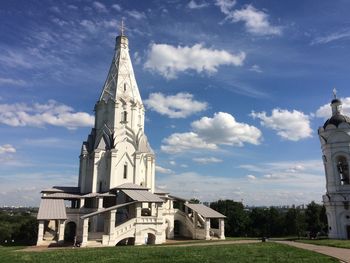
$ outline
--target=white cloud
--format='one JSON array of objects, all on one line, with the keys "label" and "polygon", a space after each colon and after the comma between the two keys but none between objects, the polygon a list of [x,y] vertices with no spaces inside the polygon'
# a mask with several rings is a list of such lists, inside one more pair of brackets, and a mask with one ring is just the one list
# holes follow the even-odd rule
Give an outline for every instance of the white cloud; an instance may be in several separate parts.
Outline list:
[{"label": "white cloud", "polygon": [[[315,113],[316,117],[327,119],[331,117],[332,116],[332,112],[331,108],[330,103],[329,103],[320,107]],[[350,116],[350,97],[345,97],[347,98],[340,98],[340,99],[342,103],[342,113],[345,115]]]},{"label": "white cloud", "polygon": [[0,62],[1,62],[8,66],[12,67],[16,67],[31,68],[33,67],[32,63],[28,62],[24,57],[24,56],[19,53],[16,53],[12,51],[8,51],[6,52],[1,52],[0,55]]},{"label": "white cloud", "polygon": [[114,9],[117,11],[121,11],[122,8],[121,7],[119,4],[113,4],[112,7]]},{"label": "white cloud", "polygon": [[262,73],[263,72],[260,67],[259,65],[254,65],[248,70],[253,71],[258,73]]},{"label": "white cloud", "polygon": [[349,39],[350,37],[350,30],[343,30],[341,31],[335,32],[330,34],[326,36],[320,37],[315,38],[311,43],[311,45],[320,44],[326,44],[335,41],[343,39]]},{"label": "white cloud", "polygon": [[168,79],[176,78],[177,74],[188,70],[194,70],[199,73],[203,72],[212,73],[217,72],[219,66],[224,65],[228,65],[241,66],[246,56],[244,52],[241,52],[237,54],[232,54],[227,51],[208,48],[203,47],[201,44],[196,44],[192,47],[186,46],[182,47],[177,45],[177,47],[165,44],[152,44],[148,53],[148,57],[144,67],[149,70],[157,72]]},{"label": "white cloud", "polygon": [[195,133],[193,132],[188,132],[186,133],[175,133],[166,138],[162,141],[163,145],[161,145],[161,150],[168,153],[177,153],[192,150],[213,150],[217,149],[217,145],[216,145],[212,143],[208,143],[206,142]]},{"label": "white cloud", "polygon": [[94,120],[93,116],[84,112],[74,112],[74,109],[66,105],[57,102],[53,100],[49,100],[46,104],[41,104],[37,103],[30,105],[24,103],[6,104],[0,104],[0,123],[15,127],[23,126],[42,127],[46,125],[61,126],[70,129],[74,129],[80,127],[86,127],[93,126]]},{"label": "white cloud", "polygon": [[74,10],[78,10],[78,7],[74,5],[71,4],[67,6],[68,8]]},{"label": "white cloud", "polygon": [[187,4],[188,8],[193,9],[199,9],[209,6],[209,4],[205,2],[199,3],[198,4],[195,0],[191,0],[188,4],[188,6]]},{"label": "white cloud", "polygon": [[108,11],[106,7],[103,3],[96,1],[94,1],[93,4],[93,6],[97,11],[107,13],[105,12],[109,12]]},{"label": "white cloud", "polygon": [[145,13],[144,12],[140,12],[135,10],[130,10],[126,11],[126,13],[127,14],[131,17],[137,20],[145,19],[146,17]]},{"label": "white cloud", "polygon": [[14,85],[21,86],[26,85],[26,82],[23,80],[19,79],[5,78],[1,78],[0,76],[0,86],[5,85]]},{"label": "white cloud", "polygon": [[82,26],[91,33],[93,33],[97,31],[97,28],[94,22],[89,20],[84,19],[84,20],[81,21],[80,24]]},{"label": "white cloud", "polygon": [[243,123],[238,123],[235,119],[230,113],[219,112],[214,114],[213,118],[208,117],[204,117],[197,121],[194,121],[191,125],[195,132],[202,138],[206,141],[217,144],[231,145],[236,146],[243,146],[244,143],[248,143],[256,145],[260,144],[261,135],[261,131],[257,128],[253,126]]},{"label": "white cloud", "polygon": [[231,9],[235,6],[236,2],[236,0],[216,0],[215,5],[216,5],[220,8],[221,12],[227,15],[229,15],[231,13]]},{"label": "white cloud", "polygon": [[268,14],[262,11],[258,10],[251,5],[247,5],[242,9],[238,10],[234,10],[229,16],[232,22],[244,22],[247,30],[249,32],[256,35],[281,35],[282,31],[281,27],[271,25],[268,19]]},{"label": "white cloud", "polygon": [[216,163],[221,163],[223,160],[213,157],[199,157],[197,158],[196,158],[191,159],[195,162],[203,164]]},{"label": "white cloud", "polygon": [[252,34],[257,35],[282,35],[282,28],[278,26],[274,26],[270,24],[269,20],[269,16],[265,11],[258,10],[251,5],[247,5],[241,9],[237,9],[233,10],[232,9],[236,3],[236,1],[224,0],[217,0],[216,4],[220,9],[222,13],[226,15],[226,19],[234,23],[243,22],[247,31]]},{"label": "white cloud", "polygon": [[257,128],[244,123],[236,122],[235,118],[229,113],[220,112],[214,114],[213,118],[208,117],[204,117],[197,121],[192,122],[191,126],[194,131],[183,133],[175,133],[164,139],[160,150],[170,153],[176,153],[195,150],[214,150],[218,149],[220,145],[242,146],[246,143],[257,145],[259,144],[262,136],[261,131]]},{"label": "white cloud", "polygon": [[0,154],[13,153],[17,152],[16,151],[16,149],[10,144],[3,144],[5,145],[0,145]]},{"label": "white cloud", "polygon": [[271,116],[267,116],[266,112],[255,113],[254,111],[249,115],[260,120],[261,125],[274,130],[277,131],[277,134],[284,139],[294,141],[298,141],[305,138],[312,137],[312,130],[310,124],[309,116],[304,114],[305,113],[295,110],[291,111],[279,109],[273,109]]},{"label": "white cloud", "polygon": [[161,167],[161,166],[156,165],[155,169],[156,171],[157,172],[163,174],[170,174],[175,173],[170,169]]},{"label": "white cloud", "polygon": [[250,180],[256,180],[257,179],[256,176],[252,175],[247,175],[246,177]]},{"label": "white cloud", "polygon": [[145,103],[148,108],[161,114],[161,115],[165,115],[171,118],[185,118],[193,114],[197,113],[206,109],[207,107],[207,103],[193,100],[193,95],[188,93],[182,93],[182,92],[175,95],[171,95],[167,96],[161,93],[151,93]]}]

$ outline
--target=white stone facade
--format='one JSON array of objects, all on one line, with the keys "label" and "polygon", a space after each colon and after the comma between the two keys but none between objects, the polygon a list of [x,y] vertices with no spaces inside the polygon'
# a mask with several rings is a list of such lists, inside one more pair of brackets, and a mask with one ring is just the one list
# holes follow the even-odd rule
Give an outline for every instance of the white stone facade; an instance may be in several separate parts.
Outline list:
[{"label": "white stone facade", "polygon": [[323,197],[323,201],[326,208],[329,230],[329,238],[338,239],[350,239],[350,179],[349,175],[350,155],[350,118],[341,114],[341,101],[336,98],[331,102],[332,112],[332,117],[323,125],[325,126],[319,128],[318,132],[321,143],[326,179],[326,193]]},{"label": "white stone facade", "polygon": [[[224,239],[224,216],[209,208],[199,205],[193,205],[192,209],[188,209],[189,204],[186,200],[172,196],[168,193],[157,191],[155,187],[155,155],[148,142],[144,129],[145,111],[134,74],[129,54],[128,40],[125,35],[117,36],[115,52],[109,72],[100,97],[95,106],[95,125],[81,149],[78,187],[55,187],[42,191],[42,201],[38,213],[39,229],[37,245],[46,245],[52,242],[70,242],[84,246],[114,246],[118,244],[138,245],[147,244],[160,244],[177,236],[183,236],[198,239],[211,239],[215,238]],[[214,218],[218,221],[218,229],[212,228],[209,221]],[[70,202],[70,207],[65,207],[66,202]]]}]

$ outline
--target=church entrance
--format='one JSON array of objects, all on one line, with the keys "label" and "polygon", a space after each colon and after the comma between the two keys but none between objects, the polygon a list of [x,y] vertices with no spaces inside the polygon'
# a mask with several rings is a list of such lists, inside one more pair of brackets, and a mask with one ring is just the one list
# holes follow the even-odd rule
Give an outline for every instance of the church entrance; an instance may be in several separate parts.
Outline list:
[{"label": "church entrance", "polygon": [[176,237],[180,236],[181,232],[180,233],[181,223],[179,220],[175,220],[174,223],[174,236]]},{"label": "church entrance", "polygon": [[64,234],[64,241],[69,242],[74,242],[74,239],[76,235],[76,224],[74,222],[70,222],[66,224]]},{"label": "church entrance", "polygon": [[148,245],[152,245],[155,244],[156,236],[154,234],[150,233],[148,233],[147,238],[147,243]]},{"label": "church entrance", "polygon": [[346,226],[347,234],[347,239],[350,239],[350,225],[348,225]]}]

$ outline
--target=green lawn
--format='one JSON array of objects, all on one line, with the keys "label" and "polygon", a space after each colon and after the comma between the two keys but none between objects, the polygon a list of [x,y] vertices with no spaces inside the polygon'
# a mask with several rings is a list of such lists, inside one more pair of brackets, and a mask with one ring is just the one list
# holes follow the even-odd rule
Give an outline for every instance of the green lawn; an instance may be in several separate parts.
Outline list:
[{"label": "green lawn", "polygon": [[92,248],[68,249],[64,249],[41,252],[20,252],[18,248],[0,247],[0,263],[14,262],[36,262],[51,263],[58,262],[62,263],[67,262],[72,262],[77,263],[82,262],[86,263],[91,262],[108,262],[129,263],[133,262],[142,263],[146,262],[149,263],[191,262],[196,263],[200,262],[207,263],[218,262],[222,263],[229,262],[271,262],[275,263],[282,262],[290,263],[301,262],[316,262],[320,263],[327,262],[337,262],[339,261],[326,256],[312,252],[274,243],[268,243],[244,244],[182,247],[173,247],[171,246],[163,247],[154,246],[130,247]]},{"label": "green lawn", "polygon": [[332,246],[332,247],[345,248],[350,248],[350,240],[341,240],[325,239],[322,239],[318,240],[296,240],[294,241],[305,243],[317,245]]}]

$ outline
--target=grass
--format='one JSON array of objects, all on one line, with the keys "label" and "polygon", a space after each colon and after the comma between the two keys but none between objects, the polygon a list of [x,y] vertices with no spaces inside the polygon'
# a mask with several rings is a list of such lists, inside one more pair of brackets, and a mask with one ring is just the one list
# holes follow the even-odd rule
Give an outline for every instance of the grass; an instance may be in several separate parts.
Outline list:
[{"label": "grass", "polygon": [[267,243],[245,244],[223,245],[180,247],[174,247],[170,246],[166,247],[151,246],[133,247],[88,248],[74,249],[63,249],[40,252],[22,252],[16,247],[0,247],[0,262],[5,263],[9,262],[13,263],[20,262],[48,262],[53,263],[58,262],[62,263],[69,262],[79,263],[82,262],[86,263],[95,262],[107,262],[130,263],[134,262],[141,263],[173,263],[181,262],[196,263],[200,262],[207,263],[218,262],[222,263],[229,262],[283,262],[287,263],[306,262],[315,262],[319,263],[328,262],[339,262],[336,260],[327,256],[304,250],[279,244],[266,242]]},{"label": "grass", "polygon": [[327,239],[311,240],[307,239],[303,240],[296,240],[294,241],[310,244],[319,245],[335,247],[342,248],[350,248],[350,240],[339,240]]}]

